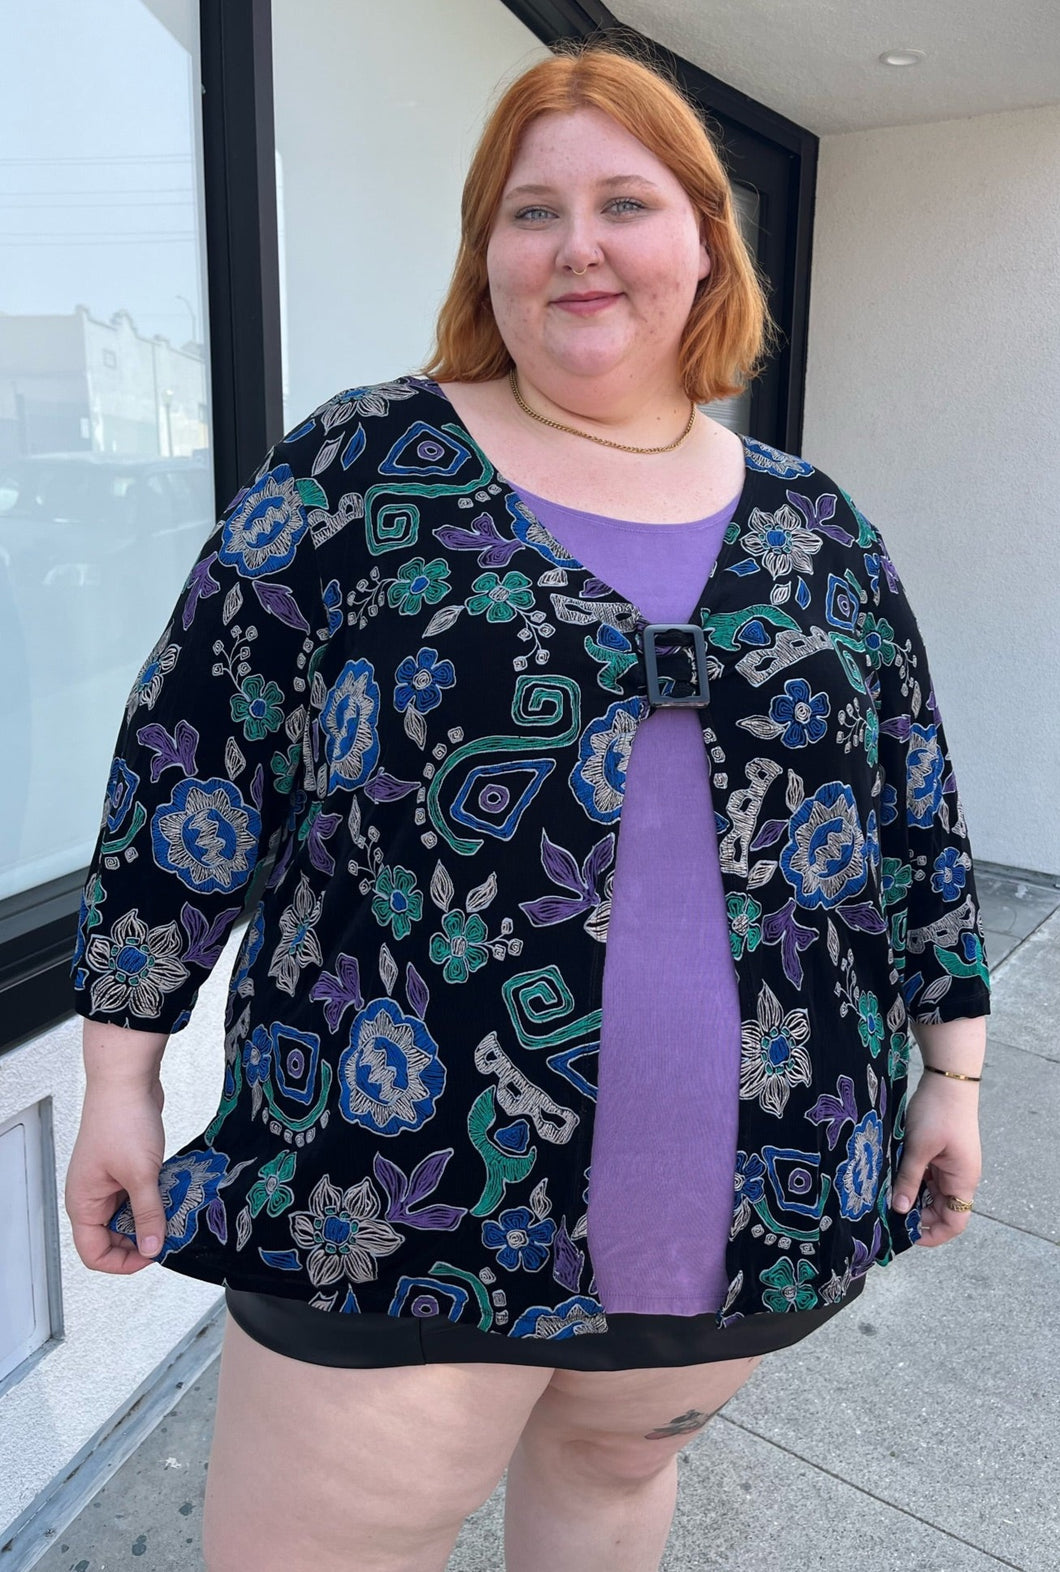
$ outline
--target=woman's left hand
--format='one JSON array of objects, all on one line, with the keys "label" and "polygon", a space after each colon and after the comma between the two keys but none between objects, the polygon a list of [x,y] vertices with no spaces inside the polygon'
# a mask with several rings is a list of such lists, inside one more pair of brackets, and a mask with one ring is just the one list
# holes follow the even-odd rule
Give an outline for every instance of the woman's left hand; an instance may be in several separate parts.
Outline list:
[{"label": "woman's left hand", "polygon": [[978,1114],[978,1084],[947,1079],[925,1070],[907,1105],[902,1160],[893,1184],[892,1203],[897,1211],[906,1212],[913,1203],[925,1182],[932,1200],[921,1208],[921,1245],[934,1246],[947,1242],[966,1229],[971,1212],[950,1210],[945,1202],[948,1194],[972,1201],[981,1176],[982,1164]]}]

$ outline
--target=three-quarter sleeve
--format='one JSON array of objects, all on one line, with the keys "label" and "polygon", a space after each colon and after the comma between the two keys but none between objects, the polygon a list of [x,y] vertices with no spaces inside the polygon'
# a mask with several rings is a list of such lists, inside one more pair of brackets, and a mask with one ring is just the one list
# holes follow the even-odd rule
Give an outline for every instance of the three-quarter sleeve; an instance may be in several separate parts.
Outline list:
[{"label": "three-quarter sleeve", "polygon": [[163,629],[132,684],[114,747],[96,844],[82,893],[71,972],[76,1012],[86,1017],[144,1031],[174,1033],[186,1026],[194,1002],[241,910],[254,866],[290,813],[301,764],[307,678],[315,645],[326,636],[328,622],[309,519],[313,504],[323,497],[318,483],[292,470],[292,450],[282,442],[271,450],[252,479],[234,498],[201,549]]},{"label": "three-quarter sleeve", "polygon": [[879,826],[884,896],[890,923],[890,936],[910,1021],[932,1023],[990,1014],[990,983],[969,833],[920,629],[882,535],[860,515],[870,601],[858,628],[878,686],[875,693],[882,786]]}]

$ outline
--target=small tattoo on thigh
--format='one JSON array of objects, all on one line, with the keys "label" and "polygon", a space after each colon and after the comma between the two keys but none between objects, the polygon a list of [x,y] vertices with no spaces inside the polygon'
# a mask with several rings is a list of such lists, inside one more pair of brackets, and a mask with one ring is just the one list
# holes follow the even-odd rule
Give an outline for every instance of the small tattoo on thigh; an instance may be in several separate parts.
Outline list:
[{"label": "small tattoo on thigh", "polygon": [[703,1427],[712,1416],[707,1412],[690,1409],[667,1424],[646,1434],[645,1439],[660,1439],[693,1432]]}]

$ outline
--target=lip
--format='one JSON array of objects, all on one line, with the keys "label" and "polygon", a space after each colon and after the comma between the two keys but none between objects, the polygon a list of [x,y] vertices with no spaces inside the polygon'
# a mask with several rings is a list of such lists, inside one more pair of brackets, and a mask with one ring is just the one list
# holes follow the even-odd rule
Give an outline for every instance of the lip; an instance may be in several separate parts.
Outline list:
[{"label": "lip", "polygon": [[621,297],[619,292],[592,291],[581,293],[572,293],[559,297],[555,297],[551,303],[576,314],[593,314],[604,309]]}]

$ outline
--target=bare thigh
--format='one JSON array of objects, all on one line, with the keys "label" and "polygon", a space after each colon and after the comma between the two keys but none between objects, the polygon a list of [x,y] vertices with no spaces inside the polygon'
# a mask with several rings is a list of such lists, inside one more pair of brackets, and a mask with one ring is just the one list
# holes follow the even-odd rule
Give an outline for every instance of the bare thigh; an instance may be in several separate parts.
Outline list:
[{"label": "bare thigh", "polygon": [[684,1366],[612,1371],[554,1370],[549,1383],[532,1410],[518,1446],[541,1468],[561,1470],[564,1478],[605,1483],[649,1478],[668,1464],[671,1458],[700,1433],[711,1417],[741,1388],[764,1356]]},{"label": "bare thigh", "polygon": [[229,1316],[226,1321],[204,1515],[204,1555],[209,1572],[290,1572],[293,1567],[320,1572],[441,1572],[464,1519],[491,1496],[531,1411],[552,1377],[553,1369],[497,1364],[454,1363],[362,1369],[328,1367],[288,1358],[256,1343]]}]

